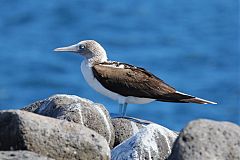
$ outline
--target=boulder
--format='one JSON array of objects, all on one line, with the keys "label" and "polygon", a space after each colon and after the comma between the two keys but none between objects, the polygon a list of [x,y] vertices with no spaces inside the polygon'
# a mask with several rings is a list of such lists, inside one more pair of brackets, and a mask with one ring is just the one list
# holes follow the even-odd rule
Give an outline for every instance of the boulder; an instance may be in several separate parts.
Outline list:
[{"label": "boulder", "polygon": [[139,130],[149,124],[150,124],[150,122],[146,123],[146,121],[144,122],[141,120],[135,118],[127,117],[115,117],[117,118],[112,118],[112,122],[115,132],[115,141],[114,146],[116,146],[121,143],[125,140],[129,138],[138,132],[139,132]]},{"label": "boulder", "polygon": [[0,159],[3,160],[52,160],[54,159],[49,158],[33,152],[27,151],[0,151]]},{"label": "boulder", "polygon": [[204,160],[208,159],[215,160],[240,160],[240,128],[238,125],[228,122],[219,122],[211,120],[199,119],[201,120],[196,120],[189,123],[182,131],[174,144],[173,150],[169,160]]},{"label": "boulder", "polygon": [[111,151],[111,155],[112,159],[117,160],[124,160],[129,159],[129,160],[150,159],[155,159],[164,160],[170,155],[172,146],[175,139],[176,139],[177,135],[176,133],[166,128],[159,125],[152,123],[154,124],[150,124],[145,127],[141,129],[135,134],[134,135],[117,146]]},{"label": "boulder", "polygon": [[105,137],[110,147],[112,148],[114,143],[114,129],[112,125],[110,117],[108,112],[103,105],[95,103],[91,101],[77,96],[71,95],[58,94],[50,97],[46,99],[38,101],[23,108],[22,110],[23,110],[36,113],[42,115],[51,117],[81,124],[95,131],[104,137]]},{"label": "boulder", "polygon": [[84,126],[79,124],[57,119],[47,117],[24,111],[16,110],[4,110],[0,112],[0,150],[26,150],[30,151],[49,157],[56,159],[83,159],[81,160],[90,159],[110,159],[110,149],[107,142],[105,138],[94,131]]}]

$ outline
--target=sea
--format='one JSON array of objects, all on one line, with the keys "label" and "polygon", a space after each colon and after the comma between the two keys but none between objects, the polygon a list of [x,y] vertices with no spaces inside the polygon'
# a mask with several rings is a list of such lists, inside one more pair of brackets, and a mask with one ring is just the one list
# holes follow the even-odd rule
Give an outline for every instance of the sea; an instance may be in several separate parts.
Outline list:
[{"label": "sea", "polygon": [[148,120],[178,131],[185,127],[190,121],[198,119],[210,119],[220,121],[229,121],[240,125],[240,108],[239,104],[240,88],[240,81],[239,64],[240,60],[239,49],[239,1],[213,0],[190,1],[162,0],[154,0],[150,1],[140,0],[123,0],[119,1],[99,0],[43,0],[39,1],[27,0],[0,0],[0,110],[13,109],[19,109],[38,100],[44,99],[55,94],[71,94],[86,98],[104,105],[110,113],[118,113],[118,103],[94,91],[84,80],[80,70],[80,64],[83,58],[77,55],[68,53],[53,53],[54,48],[70,45],[86,39],[93,39],[99,42],[107,50],[108,59],[127,63],[144,68],[174,87],[179,91],[216,102],[217,105],[181,104],[177,103],[155,102],[147,104],[129,104],[127,111],[127,116]]}]

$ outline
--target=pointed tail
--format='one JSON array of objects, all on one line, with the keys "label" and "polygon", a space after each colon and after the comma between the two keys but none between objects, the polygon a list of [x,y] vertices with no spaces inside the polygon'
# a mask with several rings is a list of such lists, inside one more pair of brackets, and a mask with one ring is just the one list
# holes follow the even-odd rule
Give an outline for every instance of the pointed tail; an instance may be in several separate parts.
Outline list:
[{"label": "pointed tail", "polygon": [[206,100],[196,97],[194,97],[190,95],[177,91],[175,93],[182,96],[186,96],[186,99],[184,99],[184,98],[180,100],[180,101],[188,103],[192,103],[203,104],[216,104],[218,103]]}]

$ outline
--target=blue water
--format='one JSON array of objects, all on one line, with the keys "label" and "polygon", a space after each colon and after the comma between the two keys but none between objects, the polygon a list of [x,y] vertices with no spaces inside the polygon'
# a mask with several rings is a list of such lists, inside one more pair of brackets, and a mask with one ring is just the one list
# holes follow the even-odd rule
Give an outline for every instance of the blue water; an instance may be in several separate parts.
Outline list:
[{"label": "blue water", "polygon": [[218,102],[218,105],[201,105],[154,102],[146,105],[129,105],[127,113],[131,116],[148,120],[164,125],[172,129],[181,130],[191,119],[206,118],[223,121],[230,121],[239,124],[239,97],[240,93],[239,82],[239,49],[238,32],[239,26],[238,21],[239,17],[237,1],[216,0],[186,1],[160,0],[146,1],[141,0],[135,1],[131,0],[111,1],[106,0],[94,1],[86,1],[74,0],[70,1],[56,0],[47,1],[17,0],[0,0],[0,109],[17,109],[35,101],[57,93],[73,94],[90,99],[96,102],[104,104],[111,113],[118,112],[117,103],[97,93],[88,86],[80,72],[80,63],[83,58],[70,54],[57,54],[52,51],[54,48],[72,44],[85,39],[95,39],[103,45],[108,53],[109,59],[124,62],[143,67],[150,71],[179,90],[199,97]]}]

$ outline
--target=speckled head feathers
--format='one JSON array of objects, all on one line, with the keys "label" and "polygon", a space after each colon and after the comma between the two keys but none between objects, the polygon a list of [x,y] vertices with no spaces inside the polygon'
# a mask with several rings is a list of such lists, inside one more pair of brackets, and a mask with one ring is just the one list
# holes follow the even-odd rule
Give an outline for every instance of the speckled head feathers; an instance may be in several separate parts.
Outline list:
[{"label": "speckled head feathers", "polygon": [[54,51],[63,52],[72,52],[77,53],[85,57],[89,62],[94,63],[98,63],[102,62],[107,61],[106,51],[104,49],[99,43],[94,40],[83,40],[76,44],[70,46],[58,48],[54,49]]}]

